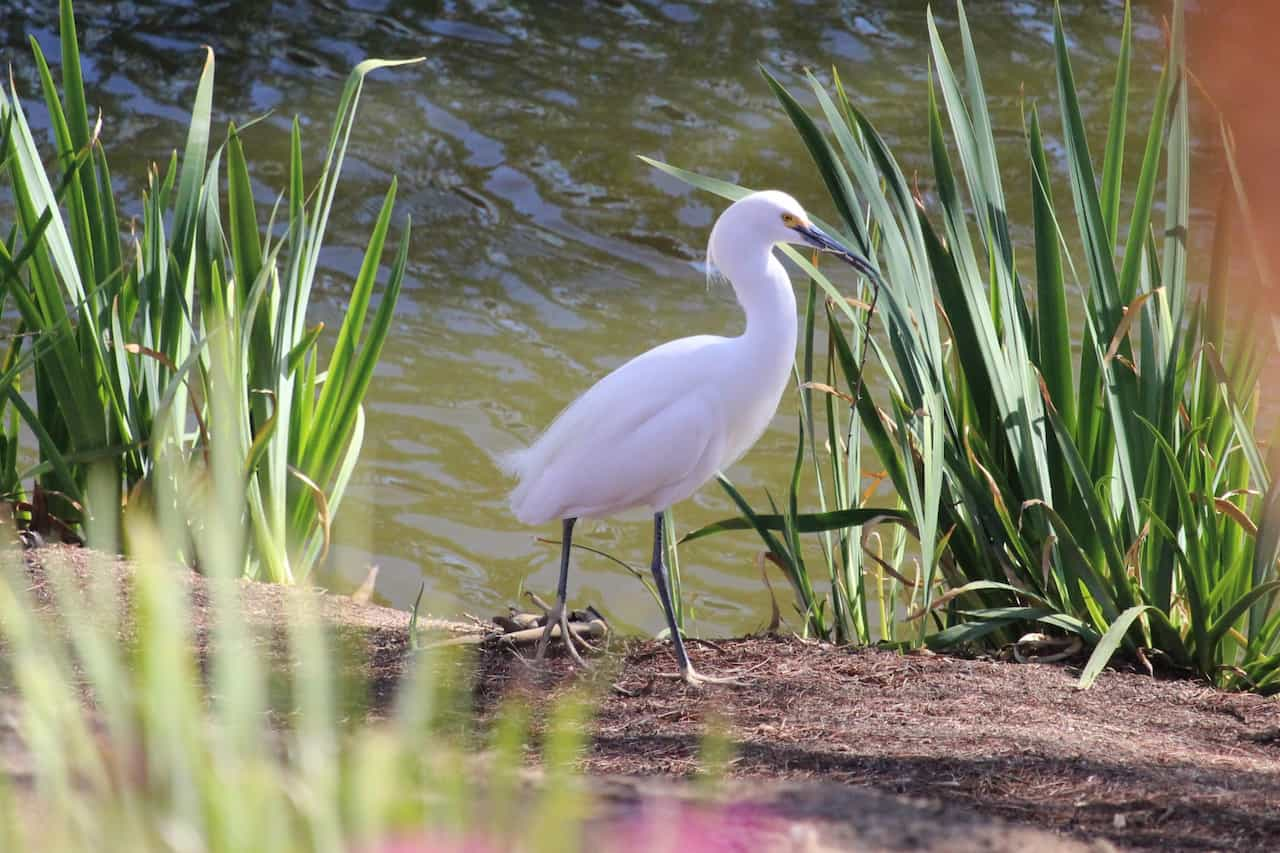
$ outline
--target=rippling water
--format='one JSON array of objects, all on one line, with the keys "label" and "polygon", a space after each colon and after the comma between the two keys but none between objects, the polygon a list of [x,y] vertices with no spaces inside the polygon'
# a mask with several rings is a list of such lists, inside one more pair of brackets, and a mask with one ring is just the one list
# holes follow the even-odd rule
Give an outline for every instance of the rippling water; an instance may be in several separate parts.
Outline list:
[{"label": "rippling water", "polygon": [[[103,110],[103,135],[120,193],[136,200],[147,164],[180,146],[205,43],[217,53],[215,108],[221,121],[271,114],[245,137],[260,200],[268,204],[285,181],[288,122],[299,114],[311,163],[321,158],[334,104],[348,70],[363,57],[427,56],[423,65],[378,73],[368,80],[313,308],[334,329],[383,193],[393,174],[400,176],[399,220],[413,216],[411,263],[396,325],[371,393],[367,447],[339,528],[331,571],[336,585],[359,583],[370,562],[381,566],[377,592],[389,603],[407,608],[424,580],[429,611],[492,613],[526,588],[553,589],[558,553],[509,518],[493,454],[528,441],[576,394],[627,357],[670,337],[701,332],[735,333],[742,321],[728,289],[706,290],[699,262],[719,203],[653,172],[633,156],[642,153],[747,185],[786,188],[823,216],[832,216],[804,154],[756,70],[762,62],[792,85],[807,67],[822,76],[837,66],[851,94],[893,144],[907,171],[927,175],[924,104],[928,53],[923,2],[494,2],[239,0],[194,3],[78,1],[91,108]],[[1021,98],[1038,98],[1056,156],[1050,3],[974,0],[967,6],[988,86],[1015,221],[1025,221]],[[697,542],[682,551],[686,591],[699,630],[711,633],[752,631],[767,620],[768,602],[754,567],[755,537],[745,534]],[[1123,6],[1119,0],[1063,3],[1086,117],[1104,122]],[[579,556],[570,586],[574,602],[595,602],[621,626],[656,631],[662,615],[639,583],[602,558]],[[56,58],[56,3],[5,0],[0,53],[28,97],[38,92],[25,33]],[[790,472],[793,419],[785,407],[774,428],[730,474],[758,502],[766,485],[780,493]],[[648,525],[611,521],[581,526],[578,540],[642,565]],[[1135,8],[1136,72],[1146,93],[1161,45],[1159,1]],[[676,513],[682,530],[730,513],[727,503],[711,485]],[[940,27],[958,54],[951,4],[940,0]]]}]

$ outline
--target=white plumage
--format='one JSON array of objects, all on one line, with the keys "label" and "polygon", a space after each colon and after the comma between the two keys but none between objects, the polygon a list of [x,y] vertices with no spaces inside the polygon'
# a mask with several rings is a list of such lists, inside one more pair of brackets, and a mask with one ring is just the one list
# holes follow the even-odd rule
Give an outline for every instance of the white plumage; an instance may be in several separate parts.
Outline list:
[{"label": "white plumage", "polygon": [[796,303],[788,275],[771,250],[779,242],[798,242],[836,253],[863,269],[867,261],[850,254],[811,224],[800,205],[784,192],[768,191],[751,194],[730,206],[717,220],[710,239],[708,259],[729,279],[746,316],[746,328],[739,337],[696,336],[665,343],[629,361],[603,378],[565,409],[533,445],[505,457],[505,467],[519,479],[511,495],[511,510],[522,523],[534,525],[562,518],[566,530],[559,596],[539,649],[540,656],[557,621],[565,637],[564,598],[572,524],[577,517],[603,517],[641,506],[656,514],[654,572],[684,678],[692,683],[710,680],[692,671],[673,620],[661,560],[661,512],[687,497],[748,450],[766,429],[790,380],[797,338]]}]

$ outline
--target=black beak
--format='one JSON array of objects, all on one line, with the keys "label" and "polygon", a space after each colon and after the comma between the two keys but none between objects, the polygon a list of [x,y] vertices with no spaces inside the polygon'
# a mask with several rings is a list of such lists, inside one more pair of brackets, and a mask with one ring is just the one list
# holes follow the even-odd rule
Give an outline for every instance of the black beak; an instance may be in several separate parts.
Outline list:
[{"label": "black beak", "polygon": [[794,226],[794,230],[804,238],[805,242],[823,252],[835,255],[849,264],[863,274],[870,277],[878,286],[881,280],[880,275],[867,259],[846,249],[826,233],[816,226],[811,224]]}]

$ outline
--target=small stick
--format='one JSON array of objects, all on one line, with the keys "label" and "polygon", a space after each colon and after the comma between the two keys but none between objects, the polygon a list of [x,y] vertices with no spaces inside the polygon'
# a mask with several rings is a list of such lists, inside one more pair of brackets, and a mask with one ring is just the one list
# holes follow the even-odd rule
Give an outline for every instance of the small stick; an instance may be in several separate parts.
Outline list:
[{"label": "small stick", "polygon": [[867,360],[870,334],[880,290],[880,284],[877,277],[868,276],[873,286],[873,293],[865,324],[860,354],[857,384],[853,396],[852,407],[855,411],[860,400],[865,380],[865,367]]},{"label": "small stick", "polygon": [[534,592],[530,590],[526,590],[525,595],[532,600],[534,604],[544,611],[544,617],[553,609],[543,599]]},{"label": "small stick", "polygon": [[[603,621],[598,619],[593,619],[580,627],[570,623],[570,632],[574,638],[585,643],[585,638],[599,639],[604,637],[607,633],[607,627]],[[502,642],[515,645],[535,643],[542,635],[545,628],[541,626],[500,635],[496,638]],[[560,625],[552,625],[551,638],[558,638],[560,634]]]},{"label": "small stick", "polygon": [[[494,640],[514,645],[531,645],[537,642],[545,629],[542,625],[530,628],[499,634],[473,634],[429,644],[422,648],[436,648],[460,645],[477,645]],[[570,630],[574,638],[586,645],[586,638],[601,639],[607,635],[608,629],[603,620],[593,619],[580,626],[571,624]],[[551,634],[552,638],[559,638],[560,634],[559,625],[553,625]]]}]

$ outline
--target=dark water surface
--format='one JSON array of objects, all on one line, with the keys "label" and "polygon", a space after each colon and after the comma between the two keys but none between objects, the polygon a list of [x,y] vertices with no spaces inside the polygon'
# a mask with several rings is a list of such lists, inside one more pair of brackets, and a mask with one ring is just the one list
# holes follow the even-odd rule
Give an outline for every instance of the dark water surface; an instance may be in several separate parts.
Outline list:
[{"label": "dark water surface", "polygon": [[[365,453],[342,516],[331,570],[342,584],[358,584],[370,562],[382,567],[377,590],[387,602],[407,608],[425,580],[425,607],[435,613],[493,613],[525,588],[552,589],[558,552],[510,519],[493,454],[528,441],[575,395],[620,361],[665,339],[691,333],[737,333],[741,317],[728,289],[706,290],[700,261],[719,203],[654,172],[633,156],[641,153],[748,185],[788,189],[822,216],[834,217],[800,147],[756,70],[762,62],[794,86],[803,70],[838,67],[851,94],[894,146],[907,172],[926,170],[925,97],[928,51],[924,2],[469,2],[250,0],[191,2],[80,0],[77,4],[92,109],[103,110],[103,136],[120,192],[136,200],[149,161],[164,161],[181,142],[206,43],[217,53],[215,108],[220,123],[272,113],[245,137],[260,199],[268,204],[285,180],[289,121],[301,116],[309,161],[319,162],[344,76],[362,58],[427,56],[423,65],[377,73],[367,82],[312,312],[334,329],[386,185],[400,177],[399,222],[411,214],[414,226],[409,275],[395,328],[371,393]],[[1054,156],[1059,156],[1050,2],[974,0],[967,6],[984,68],[1015,221],[1028,222],[1021,111],[1023,95],[1039,100]],[[756,629],[767,619],[768,602],[754,565],[756,539],[746,534],[696,542],[682,550],[686,591],[700,632],[725,633]],[[1087,119],[1103,132],[1123,7],[1120,0],[1063,3]],[[0,55],[44,127],[26,32],[56,59],[56,2],[0,0]],[[578,559],[572,601],[597,603],[621,626],[657,630],[663,619],[646,591],[618,567],[590,554]],[[730,474],[754,501],[784,490],[791,464],[793,415],[785,406],[773,429]],[[623,521],[581,526],[580,541],[643,564],[648,525]],[[1135,7],[1136,72],[1146,93],[1161,46],[1160,2]],[[677,511],[681,530],[730,513],[729,505],[713,484]],[[958,56],[953,8],[940,0],[940,26]]]}]

